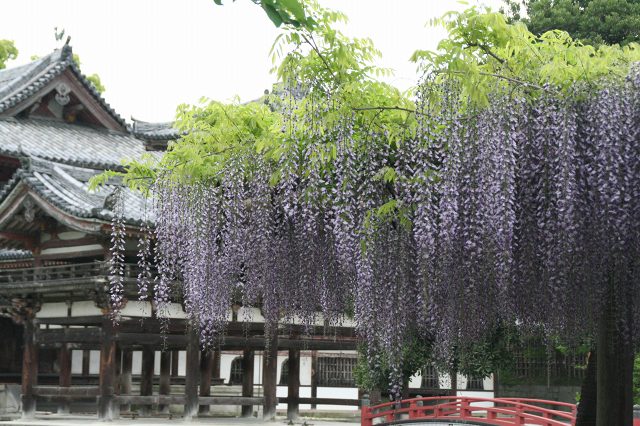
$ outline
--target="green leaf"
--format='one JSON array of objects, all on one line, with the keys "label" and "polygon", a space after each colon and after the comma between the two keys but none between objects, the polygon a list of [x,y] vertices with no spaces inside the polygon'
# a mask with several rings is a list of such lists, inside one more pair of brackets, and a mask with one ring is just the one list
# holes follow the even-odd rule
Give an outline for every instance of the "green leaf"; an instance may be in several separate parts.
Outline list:
[{"label": "green leaf", "polygon": [[276,26],[276,27],[280,27],[282,25],[283,21],[283,20],[279,12],[271,5],[266,3],[262,3],[262,8],[263,8],[270,19]]},{"label": "green leaf", "polygon": [[304,10],[302,6],[298,0],[280,0],[280,5],[282,5],[285,10],[292,13],[296,20],[300,22],[305,22],[306,18]]}]

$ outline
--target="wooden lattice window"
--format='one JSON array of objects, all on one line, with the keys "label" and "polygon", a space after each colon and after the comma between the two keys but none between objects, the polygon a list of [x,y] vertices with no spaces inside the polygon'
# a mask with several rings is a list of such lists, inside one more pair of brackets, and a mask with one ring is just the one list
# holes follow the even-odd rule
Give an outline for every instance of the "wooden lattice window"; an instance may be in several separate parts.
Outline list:
[{"label": "wooden lattice window", "polygon": [[317,374],[318,376],[318,386],[337,387],[355,387],[355,380],[353,375],[353,371],[357,362],[357,358],[335,357],[319,357],[317,362],[318,368]]},{"label": "wooden lattice window", "polygon": [[438,373],[434,365],[428,365],[423,368],[422,373],[421,389],[439,389],[440,387],[439,378]]},{"label": "wooden lattice window", "polygon": [[469,377],[467,381],[467,385],[466,389],[469,390],[480,390],[478,391],[484,390],[484,378],[479,378]]},{"label": "wooden lattice window", "polygon": [[236,357],[231,364],[231,368],[229,382],[230,385],[235,385],[242,384],[243,378],[242,357]]},{"label": "wooden lattice window", "polygon": [[286,359],[282,364],[280,377],[279,384],[280,385],[288,385],[288,359]]}]

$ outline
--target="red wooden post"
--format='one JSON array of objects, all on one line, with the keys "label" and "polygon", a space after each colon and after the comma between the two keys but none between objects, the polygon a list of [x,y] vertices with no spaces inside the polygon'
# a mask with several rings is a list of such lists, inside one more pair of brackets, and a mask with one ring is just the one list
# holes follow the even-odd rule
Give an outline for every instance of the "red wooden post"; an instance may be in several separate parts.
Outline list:
[{"label": "red wooden post", "polygon": [[465,398],[461,398],[460,400],[459,409],[460,417],[463,419],[468,419],[470,416],[469,406],[469,402]]},{"label": "red wooden post", "polygon": [[363,404],[361,408],[361,426],[372,426],[371,410],[369,406],[364,404]]},{"label": "red wooden post", "polygon": [[515,409],[514,416],[514,424],[517,425],[525,425],[525,419],[524,419],[522,407],[518,404]]},{"label": "red wooden post", "polygon": [[418,417],[418,415],[416,407],[416,403],[415,401],[411,401],[409,405],[409,418],[412,419]]}]

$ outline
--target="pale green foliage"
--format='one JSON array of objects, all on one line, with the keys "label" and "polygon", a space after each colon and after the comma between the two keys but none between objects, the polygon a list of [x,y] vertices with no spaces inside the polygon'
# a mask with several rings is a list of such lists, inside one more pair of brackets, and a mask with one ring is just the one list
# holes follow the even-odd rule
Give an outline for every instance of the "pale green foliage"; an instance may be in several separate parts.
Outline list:
[{"label": "pale green foliage", "polygon": [[14,59],[18,56],[18,51],[14,44],[14,42],[10,40],[0,40],[0,69],[4,69],[6,66],[6,61]]},{"label": "pale green foliage", "polygon": [[350,38],[335,29],[336,23],[348,23],[348,18],[343,13],[322,8],[316,1],[309,1],[308,8],[314,18],[315,24],[313,28],[288,26],[283,29],[283,33],[277,36],[271,51],[272,60],[275,64],[280,59],[280,64],[274,68],[277,77],[284,81],[287,76],[295,76],[302,81],[308,82],[325,90],[350,82],[359,82],[363,80],[382,75],[390,74],[389,70],[376,67],[371,64],[374,60],[380,57],[380,53],[369,38]]},{"label": "pale green foliage", "polygon": [[[97,74],[87,75],[86,77],[93,85],[98,92],[98,93],[102,93],[106,90],[102,83],[101,82],[100,78]],[[73,60],[80,69],[81,66],[81,62],[79,56],[76,54],[73,55]]]},{"label": "pale green foliage", "polygon": [[[359,131],[356,137],[360,138],[369,131],[384,132],[389,135],[386,143],[393,144],[400,143],[415,126],[415,117],[409,110],[414,106],[408,96],[390,85],[375,80],[376,69],[371,63],[379,54],[369,39],[350,39],[331,27],[337,22],[347,20],[343,14],[323,9],[313,2],[307,8],[315,24],[313,33],[303,26],[284,25],[283,31],[274,44],[273,54],[277,56],[286,49],[292,49],[275,71],[280,83],[275,85],[276,94],[286,84],[301,82],[307,94],[292,113],[299,115],[296,129],[282,128],[285,122],[277,94],[267,97],[268,104],[257,102],[243,104],[236,102],[225,104],[205,99],[197,106],[179,106],[175,126],[186,135],[171,145],[159,164],[143,164],[134,161],[127,164],[130,175],[139,175],[141,181],[151,183],[156,174],[169,172],[174,179],[211,182],[217,180],[227,161],[250,158],[249,153],[258,153],[275,166],[285,150],[294,149],[293,144],[314,144],[314,161],[319,161],[329,167],[335,158],[336,147],[334,141],[323,145],[309,135],[327,128],[333,128],[336,122],[347,115],[355,114]],[[302,118],[329,100],[332,107],[319,115],[318,120],[306,127]],[[382,171],[381,177],[388,182],[395,180],[395,172],[391,169]],[[277,167],[271,178],[272,185],[280,179]]]},{"label": "pale green foliage", "polygon": [[436,20],[432,24],[444,25],[450,36],[439,43],[437,52],[417,50],[411,59],[420,63],[425,71],[445,74],[458,79],[465,89],[465,94],[480,104],[486,104],[488,94],[499,84],[512,86],[514,90],[525,90],[528,94],[547,84],[558,90],[565,89],[580,81],[595,85],[607,78],[618,78],[626,76],[630,63],[640,60],[640,46],[634,42],[624,47],[602,45],[596,48],[574,41],[566,32],[555,30],[547,32],[538,37],[529,31],[523,23],[508,24],[503,14],[487,11],[479,12],[475,7],[461,12],[449,12],[443,18]]}]

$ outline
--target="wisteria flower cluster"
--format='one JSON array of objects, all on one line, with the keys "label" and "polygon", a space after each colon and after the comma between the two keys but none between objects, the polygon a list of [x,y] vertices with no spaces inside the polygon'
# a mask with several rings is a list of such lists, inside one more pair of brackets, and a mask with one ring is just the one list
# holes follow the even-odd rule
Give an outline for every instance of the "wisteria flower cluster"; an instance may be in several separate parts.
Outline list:
[{"label": "wisteria flower cluster", "polygon": [[[325,120],[336,108],[333,99],[297,90],[283,90],[280,103],[286,147],[277,161],[246,150],[226,161],[219,178],[205,182],[183,181],[166,172],[155,182],[155,248],[158,276],[152,288],[143,274],[140,289],[162,308],[171,300],[172,288],[179,281],[188,313],[199,325],[203,342],[210,343],[223,334],[231,303],[259,307],[268,325],[295,320],[309,326],[321,317],[332,325],[351,315],[369,351],[385,351],[395,363],[391,380],[399,393],[401,346],[411,330],[435,342],[438,357],[447,360],[459,344],[480,340],[502,323],[539,328],[565,336],[582,336],[592,329],[606,299],[613,297],[634,322],[639,314],[637,299],[640,292],[640,71],[636,66],[626,81],[596,91],[578,86],[568,97],[548,87],[539,96],[525,99],[503,88],[494,92],[487,108],[467,106],[455,81],[426,78],[416,94],[417,127],[399,142],[375,126],[364,127],[355,113]],[[117,222],[114,242],[120,244]],[[149,241],[140,245],[147,254]]]}]

